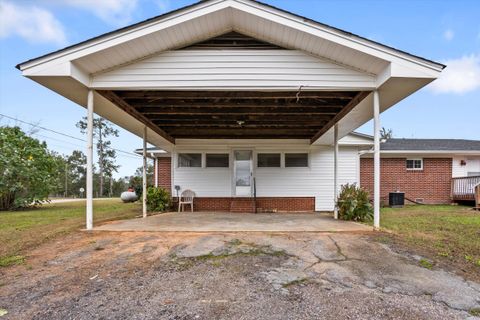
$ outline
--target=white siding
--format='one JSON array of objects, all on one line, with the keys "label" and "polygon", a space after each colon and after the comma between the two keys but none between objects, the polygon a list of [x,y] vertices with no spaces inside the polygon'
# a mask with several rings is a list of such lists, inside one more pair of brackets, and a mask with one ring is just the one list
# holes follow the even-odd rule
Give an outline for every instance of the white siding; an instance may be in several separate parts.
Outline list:
[{"label": "white siding", "polygon": [[[329,146],[309,146],[307,142],[303,144],[287,142],[269,145],[263,142],[241,140],[223,145],[219,142],[213,142],[208,145],[177,142],[176,152],[198,152],[202,153],[215,152],[221,152],[230,153],[230,169],[206,168],[178,168],[176,154],[173,155],[174,174],[173,185],[180,185],[182,189],[193,189],[199,197],[233,197],[232,176],[233,178],[232,151],[238,148],[244,149],[249,148],[254,151],[254,175],[256,179],[257,196],[282,197],[299,197],[304,196],[315,197],[315,210],[320,211],[328,211],[333,210],[333,148]],[[262,152],[277,152],[281,153],[294,152],[309,152],[309,168],[256,168],[256,154]],[[358,182],[359,170],[358,163],[358,147],[341,146],[339,164],[339,184]]]},{"label": "white siding", "polygon": [[[468,175],[468,172],[480,172],[480,156],[454,156],[452,160],[452,176],[455,177],[464,177]],[[466,163],[466,165],[461,165],[460,163],[463,159]]]},{"label": "white siding", "polygon": [[103,73],[95,75],[93,79],[93,87],[98,88],[189,88],[210,86],[219,87],[272,87],[276,86],[285,87],[314,86],[329,88],[374,88],[375,76],[338,65],[328,61],[311,56],[297,50],[280,50],[186,50],[170,51]]}]

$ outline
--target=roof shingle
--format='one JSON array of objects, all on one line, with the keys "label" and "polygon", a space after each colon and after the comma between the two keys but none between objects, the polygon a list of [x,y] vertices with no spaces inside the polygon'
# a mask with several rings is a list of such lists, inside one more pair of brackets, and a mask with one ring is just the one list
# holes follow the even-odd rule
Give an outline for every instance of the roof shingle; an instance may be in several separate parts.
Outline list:
[{"label": "roof shingle", "polygon": [[480,140],[449,139],[403,139],[405,138],[398,139],[392,138],[381,144],[381,150],[404,150],[433,151],[480,151]]}]

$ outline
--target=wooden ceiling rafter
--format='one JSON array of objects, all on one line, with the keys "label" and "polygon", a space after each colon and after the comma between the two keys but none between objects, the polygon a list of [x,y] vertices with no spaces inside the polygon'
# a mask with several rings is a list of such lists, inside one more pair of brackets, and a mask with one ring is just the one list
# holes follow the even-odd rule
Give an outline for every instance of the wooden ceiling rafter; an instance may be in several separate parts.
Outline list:
[{"label": "wooden ceiling rafter", "polygon": [[233,139],[239,138],[252,139],[268,139],[272,138],[281,139],[309,139],[313,142],[359,103],[370,92],[347,91],[259,92],[253,91],[98,91],[105,97],[138,119],[147,124],[150,128],[154,127],[171,141],[178,138],[190,138]]}]

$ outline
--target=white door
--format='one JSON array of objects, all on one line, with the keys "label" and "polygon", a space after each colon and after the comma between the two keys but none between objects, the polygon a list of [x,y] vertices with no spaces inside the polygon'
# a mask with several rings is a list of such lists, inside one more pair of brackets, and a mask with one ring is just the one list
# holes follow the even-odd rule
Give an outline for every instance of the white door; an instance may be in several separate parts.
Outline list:
[{"label": "white door", "polygon": [[252,194],[252,156],[253,152],[250,150],[234,150],[234,177],[235,195],[237,196],[250,197]]}]

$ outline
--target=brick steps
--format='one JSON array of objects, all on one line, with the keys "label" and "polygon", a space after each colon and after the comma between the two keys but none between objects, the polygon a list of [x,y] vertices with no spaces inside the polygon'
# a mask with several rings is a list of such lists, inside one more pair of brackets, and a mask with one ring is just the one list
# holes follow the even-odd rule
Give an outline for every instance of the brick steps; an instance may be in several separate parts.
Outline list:
[{"label": "brick steps", "polygon": [[253,199],[248,198],[242,199],[243,198],[240,198],[236,199],[232,199],[231,203],[230,204],[230,212],[237,213],[255,213],[255,203]]}]

